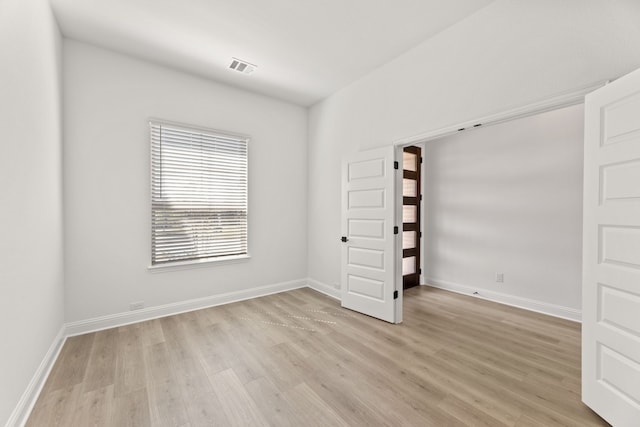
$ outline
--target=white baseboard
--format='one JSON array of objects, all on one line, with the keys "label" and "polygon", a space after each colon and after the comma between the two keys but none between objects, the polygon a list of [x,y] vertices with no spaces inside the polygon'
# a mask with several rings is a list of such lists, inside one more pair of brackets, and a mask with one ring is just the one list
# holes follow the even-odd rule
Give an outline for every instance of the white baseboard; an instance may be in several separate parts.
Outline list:
[{"label": "white baseboard", "polygon": [[329,285],[311,278],[307,278],[307,286],[310,288],[336,299],[341,300],[341,290],[333,287]]},{"label": "white baseboard", "polygon": [[66,323],[66,335],[71,336],[83,334],[153,319],[164,317],[181,313],[244,300],[300,288],[307,286],[307,281],[303,279],[285,282],[210,296],[157,306],[84,320]]},{"label": "white baseboard", "polygon": [[[580,310],[553,304],[502,293],[474,288],[469,286],[438,279],[428,278],[426,285],[458,293],[476,297],[507,305],[525,309],[577,322],[581,322],[582,314]],[[478,291],[478,295],[473,293]]]},{"label": "white baseboard", "polygon": [[27,387],[6,423],[5,427],[20,427],[25,425],[55,362],[66,339],[65,328],[62,326],[33,376]]}]

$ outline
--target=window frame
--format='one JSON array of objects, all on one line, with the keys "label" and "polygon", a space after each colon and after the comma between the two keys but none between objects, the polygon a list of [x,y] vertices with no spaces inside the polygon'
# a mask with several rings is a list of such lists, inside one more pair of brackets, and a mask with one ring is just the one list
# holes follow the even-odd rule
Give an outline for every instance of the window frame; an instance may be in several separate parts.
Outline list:
[{"label": "window frame", "polygon": [[[251,258],[249,249],[250,245],[249,197],[250,157],[249,153],[251,137],[246,134],[224,131],[206,127],[181,123],[157,118],[148,118],[148,133],[147,146],[149,150],[149,211],[149,257],[148,271],[157,272],[165,270],[180,270],[224,264],[230,264],[247,261]],[[202,133],[215,137],[230,138],[242,141],[246,144],[246,216],[246,234],[247,238],[246,253],[242,254],[225,255],[204,257],[195,259],[170,261],[158,263],[153,263],[153,214],[154,210],[153,203],[153,146],[152,135],[154,126],[166,126],[189,132]]]}]

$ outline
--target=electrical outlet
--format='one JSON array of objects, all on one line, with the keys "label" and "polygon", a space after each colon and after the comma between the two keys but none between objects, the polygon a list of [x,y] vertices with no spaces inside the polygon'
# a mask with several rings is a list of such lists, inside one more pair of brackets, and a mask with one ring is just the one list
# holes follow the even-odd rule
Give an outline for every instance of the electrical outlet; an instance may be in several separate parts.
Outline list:
[{"label": "electrical outlet", "polygon": [[504,283],[504,273],[496,273],[495,277],[495,281],[499,283]]},{"label": "electrical outlet", "polygon": [[144,300],[139,302],[136,302],[130,303],[130,309],[131,311],[135,310],[139,310],[144,308],[145,306]]}]

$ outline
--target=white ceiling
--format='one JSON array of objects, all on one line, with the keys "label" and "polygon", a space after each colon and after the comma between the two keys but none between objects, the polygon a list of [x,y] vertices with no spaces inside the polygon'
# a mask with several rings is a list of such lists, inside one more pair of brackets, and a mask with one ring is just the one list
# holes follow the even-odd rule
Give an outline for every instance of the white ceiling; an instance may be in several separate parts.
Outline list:
[{"label": "white ceiling", "polygon": [[[64,36],[139,57],[218,81],[303,105],[311,105],[489,4],[491,0],[207,0],[50,0]],[[249,76],[228,70],[231,57],[236,57],[257,65],[257,70]]]}]

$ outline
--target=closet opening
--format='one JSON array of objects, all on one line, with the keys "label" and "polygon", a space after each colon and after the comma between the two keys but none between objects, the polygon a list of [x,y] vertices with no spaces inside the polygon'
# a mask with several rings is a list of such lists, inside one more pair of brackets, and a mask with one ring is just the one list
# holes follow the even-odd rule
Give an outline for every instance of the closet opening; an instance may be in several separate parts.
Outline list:
[{"label": "closet opening", "polygon": [[421,228],[421,203],[422,199],[421,184],[421,167],[422,163],[421,148],[417,146],[403,147],[402,165],[403,173],[402,198],[403,202],[402,209],[402,265],[403,289],[411,288],[420,284],[421,266],[420,250],[422,233]]}]

